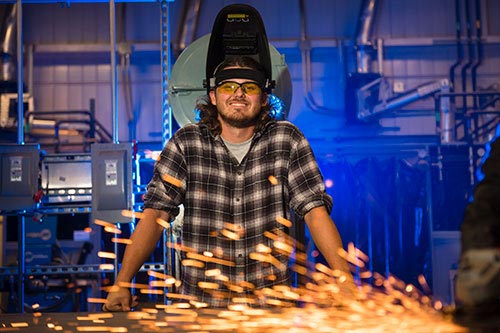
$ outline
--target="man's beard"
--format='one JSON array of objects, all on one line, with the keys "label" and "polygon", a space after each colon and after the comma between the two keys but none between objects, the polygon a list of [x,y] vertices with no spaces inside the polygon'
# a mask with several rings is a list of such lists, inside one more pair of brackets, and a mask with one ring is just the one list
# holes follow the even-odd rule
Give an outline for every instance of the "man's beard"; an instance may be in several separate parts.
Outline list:
[{"label": "man's beard", "polygon": [[225,114],[219,112],[219,115],[223,121],[227,123],[229,125],[236,128],[245,128],[251,126],[257,125],[259,121],[261,113],[260,112],[256,114],[252,117],[238,117],[238,115],[234,116],[229,116]]}]

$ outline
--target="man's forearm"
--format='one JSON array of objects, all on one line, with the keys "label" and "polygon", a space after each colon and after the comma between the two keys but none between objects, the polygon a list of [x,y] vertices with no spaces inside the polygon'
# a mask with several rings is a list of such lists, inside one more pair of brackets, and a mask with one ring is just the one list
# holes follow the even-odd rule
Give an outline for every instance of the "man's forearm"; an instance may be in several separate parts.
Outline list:
[{"label": "man's forearm", "polygon": [[339,249],[343,248],[341,237],[334,223],[328,214],[325,207],[317,207],[310,211],[304,218],[308,226],[314,242],[328,263],[331,269],[337,269],[346,273],[347,273],[348,277],[352,277],[346,260],[339,255]]},{"label": "man's forearm", "polygon": [[130,282],[140,268],[155,249],[158,242],[162,235],[164,228],[156,222],[158,217],[168,221],[168,215],[167,213],[151,209],[145,209],[139,222],[130,238],[132,242],[131,244],[127,245],[122,262],[122,266],[115,282],[115,284],[119,282]]}]

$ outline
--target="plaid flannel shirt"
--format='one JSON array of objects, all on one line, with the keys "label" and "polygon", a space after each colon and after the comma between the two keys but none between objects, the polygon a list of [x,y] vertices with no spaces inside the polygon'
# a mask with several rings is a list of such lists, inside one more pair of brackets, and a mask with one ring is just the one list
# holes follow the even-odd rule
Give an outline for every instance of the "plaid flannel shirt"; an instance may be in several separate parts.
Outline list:
[{"label": "plaid flannel shirt", "polygon": [[[314,207],[324,206],[331,212],[332,200],[325,190],[323,179],[309,144],[298,128],[288,121],[271,121],[253,136],[250,149],[240,164],[230,152],[219,135],[214,136],[205,125],[193,124],[180,128],[167,143],[155,165],[155,171],[145,196],[145,207],[167,211],[172,219],[179,205],[183,204],[185,208],[182,232],[182,245],[195,250],[199,255],[210,251],[215,257],[226,261],[222,263],[205,262],[203,269],[186,265],[182,267],[182,278],[181,292],[192,295],[212,306],[225,306],[234,297],[255,297],[259,290],[276,285],[289,284],[288,255],[275,251],[271,255],[278,260],[270,263],[254,260],[251,254],[257,252],[257,245],[261,244],[273,250],[274,237],[267,232],[281,236],[289,230],[277,221],[277,217],[289,218],[291,209],[301,218]],[[200,288],[199,282],[212,282],[220,286],[216,289]],[[205,272],[214,269],[220,269],[220,275],[208,276]],[[165,174],[179,180],[182,185],[168,180]],[[187,252],[182,252],[183,260],[191,255]]]}]

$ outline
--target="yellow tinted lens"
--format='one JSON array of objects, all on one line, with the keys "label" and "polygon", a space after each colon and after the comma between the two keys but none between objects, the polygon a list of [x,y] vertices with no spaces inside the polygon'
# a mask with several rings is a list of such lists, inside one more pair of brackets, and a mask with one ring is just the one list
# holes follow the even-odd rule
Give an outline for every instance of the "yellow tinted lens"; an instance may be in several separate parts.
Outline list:
[{"label": "yellow tinted lens", "polygon": [[228,81],[219,85],[217,88],[220,92],[227,94],[232,94],[236,92],[238,88],[242,87],[241,88],[244,93],[249,95],[253,95],[261,93],[261,89],[259,85],[255,83],[251,82],[247,82],[240,84],[236,82]]},{"label": "yellow tinted lens", "polygon": [[230,94],[234,93],[239,86],[238,84],[231,82],[225,82],[218,86],[218,90],[221,92],[228,94]]},{"label": "yellow tinted lens", "polygon": [[249,83],[243,83],[242,86],[244,90],[244,92],[250,95],[259,94],[261,91],[260,87],[255,83],[247,82]]}]

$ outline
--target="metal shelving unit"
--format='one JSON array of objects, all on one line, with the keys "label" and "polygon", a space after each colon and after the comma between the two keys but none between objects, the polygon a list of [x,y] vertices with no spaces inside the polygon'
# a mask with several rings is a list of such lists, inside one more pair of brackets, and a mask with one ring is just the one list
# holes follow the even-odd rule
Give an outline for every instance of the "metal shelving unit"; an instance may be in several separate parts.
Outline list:
[{"label": "metal shelving unit", "polygon": [[[164,126],[163,132],[171,136],[171,117],[167,97],[167,82],[169,78],[170,43],[168,2],[173,0],[66,0],[62,1],[68,5],[75,3],[109,3],[110,23],[110,44],[108,50],[111,56],[112,108],[112,142],[118,145],[118,108],[116,54],[117,49],[115,33],[115,3],[126,2],[155,2],[160,4],[162,33],[161,34],[161,52],[163,101],[162,105],[164,118],[163,122]],[[42,212],[48,214],[73,213],[91,213],[92,208],[86,205],[81,207],[77,206],[68,207],[53,205],[34,211],[12,211],[7,213],[22,216],[21,220],[18,224],[18,267],[0,267],[0,277],[18,276],[17,302],[19,313],[24,313],[24,284],[26,276],[40,276],[64,274],[91,274],[116,273],[115,269],[104,269],[99,265],[61,265],[39,266],[26,266],[24,257],[25,247],[25,217],[31,214]],[[17,77],[18,84],[17,89],[17,95],[22,97],[24,80],[23,37],[23,4],[32,4],[63,3],[59,0],[9,0],[3,3],[16,4],[17,26],[17,57],[18,70]],[[17,142],[19,146],[25,145],[24,128],[24,103],[18,103],[17,110],[18,117]],[[140,271],[155,270],[165,270],[166,262],[159,264],[144,264]],[[99,51],[103,50],[104,46],[98,46]]]}]

